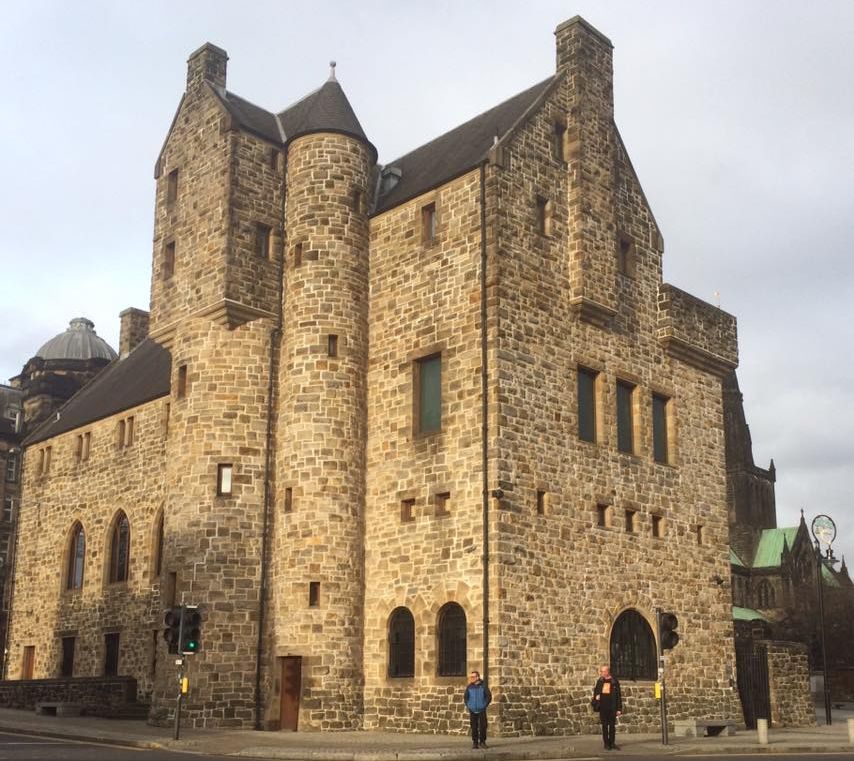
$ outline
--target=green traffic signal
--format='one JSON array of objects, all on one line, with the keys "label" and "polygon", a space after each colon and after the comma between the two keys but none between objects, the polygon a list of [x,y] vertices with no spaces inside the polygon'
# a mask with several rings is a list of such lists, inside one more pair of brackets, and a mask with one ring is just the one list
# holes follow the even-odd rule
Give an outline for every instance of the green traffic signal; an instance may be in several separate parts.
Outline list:
[{"label": "green traffic signal", "polygon": [[201,614],[197,608],[193,606],[188,606],[183,609],[183,621],[181,635],[180,653],[185,654],[195,654],[200,648],[201,627],[202,619]]}]

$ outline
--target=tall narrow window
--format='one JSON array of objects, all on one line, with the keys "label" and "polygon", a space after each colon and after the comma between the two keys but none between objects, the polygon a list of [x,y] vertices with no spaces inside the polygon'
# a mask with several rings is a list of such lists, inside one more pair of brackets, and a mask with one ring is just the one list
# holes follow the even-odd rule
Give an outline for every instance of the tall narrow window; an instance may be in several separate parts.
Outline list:
[{"label": "tall narrow window", "polygon": [[656,514],[651,514],[651,530],[653,538],[663,538],[664,532],[664,520],[663,516]]},{"label": "tall narrow window", "polygon": [[421,359],[416,362],[415,373],[416,392],[415,397],[417,407],[416,414],[417,432],[421,434],[435,433],[441,430],[441,415],[442,411],[441,394],[441,355],[438,354]]},{"label": "tall narrow window", "polygon": [[437,627],[438,664],[437,671],[438,676],[462,676],[466,674],[467,652],[466,616],[462,608],[457,603],[448,603],[440,609],[438,614]]},{"label": "tall narrow window", "polygon": [[178,373],[176,395],[179,400],[185,397],[187,392],[187,365],[182,365],[178,367]]},{"label": "tall narrow window", "polygon": [[118,632],[105,634],[104,676],[117,676],[119,669],[119,654],[120,636]]},{"label": "tall narrow window", "polygon": [[126,515],[123,511],[119,511],[114,521],[111,537],[110,550],[109,583],[125,582],[128,578],[130,541],[130,535],[129,522]]},{"label": "tall narrow window", "polygon": [[652,399],[653,447],[654,461],[667,464],[670,460],[670,445],[668,431],[668,412],[670,400],[666,397],[658,394],[653,394]]},{"label": "tall narrow window", "polygon": [[14,512],[14,498],[10,495],[4,495],[3,514],[3,522],[11,522],[13,518]]},{"label": "tall narrow window", "polygon": [[84,575],[85,548],[86,546],[84,529],[80,523],[76,523],[72,531],[69,544],[66,583],[66,588],[70,590],[82,588]]},{"label": "tall narrow window", "polygon": [[134,416],[129,416],[126,420],[124,443],[125,447],[132,445],[134,438]]},{"label": "tall narrow window", "polygon": [[170,204],[174,203],[177,199],[178,191],[178,169],[174,169],[167,175],[167,203]]},{"label": "tall narrow window", "polygon": [[165,523],[164,512],[161,508],[155,526],[155,532],[154,549],[155,555],[153,569],[155,578],[161,576],[164,544],[164,533]]},{"label": "tall narrow window", "polygon": [[546,198],[538,196],[536,200],[537,221],[538,231],[540,234],[547,237],[552,235],[553,211],[553,202]]},{"label": "tall narrow window", "polygon": [[703,525],[697,525],[695,528],[697,544],[699,546],[705,545],[705,530]]},{"label": "tall narrow window", "polygon": [[406,607],[398,607],[392,613],[389,621],[388,636],[388,677],[393,678],[414,677],[415,641],[415,634],[414,619],[411,612]]},{"label": "tall narrow window", "polygon": [[623,680],[654,680],[657,674],[657,652],[655,639],[650,625],[638,611],[630,609],[620,614],[613,626],[610,639],[610,662],[613,675]]},{"label": "tall narrow window", "polygon": [[69,678],[73,677],[74,665],[74,657],[76,638],[72,636],[62,638],[62,659],[60,673],[61,678]]},{"label": "tall narrow window", "polygon": [[163,275],[164,279],[169,279],[174,275],[175,267],[175,263],[176,245],[174,241],[168,241],[164,247],[163,270]]},{"label": "tall narrow window", "polygon": [[292,487],[286,487],[284,491],[284,501],[283,508],[284,512],[289,513],[293,511],[293,491]]},{"label": "tall narrow window", "polygon": [[259,257],[264,259],[271,258],[270,254],[271,246],[271,227],[262,223],[256,223],[255,238],[255,252]]},{"label": "tall narrow window", "polygon": [[227,496],[232,494],[232,480],[233,466],[230,464],[219,464],[217,467],[217,496]]},{"label": "tall narrow window", "polygon": [[547,493],[543,490],[537,490],[536,495],[536,511],[538,515],[545,515],[548,501],[548,497]]},{"label": "tall narrow window", "polygon": [[625,521],[625,529],[627,533],[636,533],[636,511],[631,509],[626,509],[624,513]]},{"label": "tall narrow window", "polygon": [[327,336],[327,350],[328,356],[334,358],[338,356],[338,335],[331,334]]},{"label": "tall narrow window", "polygon": [[422,243],[431,243],[435,240],[436,232],[436,207],[435,202],[422,207]]},{"label": "tall narrow window", "polygon": [[309,607],[319,607],[320,603],[320,581],[311,581],[309,584],[309,599],[308,601]]},{"label": "tall narrow window", "polygon": [[123,418],[117,421],[116,434],[116,442],[117,448],[121,449],[125,446],[126,436],[126,422]]},{"label": "tall narrow window", "polygon": [[618,381],[616,389],[617,415],[617,430],[618,448],[621,452],[634,454],[634,431],[633,398],[635,386],[624,381]]},{"label": "tall narrow window", "polygon": [[635,277],[636,263],[635,246],[631,239],[625,235],[621,235],[618,239],[617,246],[617,263],[619,273],[628,277]]},{"label": "tall narrow window", "polygon": [[302,263],[303,245],[300,241],[294,245],[292,250],[293,262],[295,267],[299,267]]},{"label": "tall narrow window", "polygon": [[18,475],[18,454],[10,451],[7,455],[5,479],[9,482],[16,482]]},{"label": "tall narrow window", "polygon": [[581,440],[592,442],[596,442],[596,382],[598,373],[586,368],[578,367],[578,435]]},{"label": "tall narrow window", "polygon": [[565,145],[567,130],[566,124],[561,121],[555,121],[553,128],[553,140],[552,145],[553,155],[556,160],[560,162],[566,162],[567,160]]}]

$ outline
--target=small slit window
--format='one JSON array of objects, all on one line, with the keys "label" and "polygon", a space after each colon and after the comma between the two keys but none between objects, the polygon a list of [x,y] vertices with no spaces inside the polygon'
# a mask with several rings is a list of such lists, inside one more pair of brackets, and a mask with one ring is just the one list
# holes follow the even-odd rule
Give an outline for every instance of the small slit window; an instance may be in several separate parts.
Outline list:
[{"label": "small slit window", "polygon": [[293,263],[294,267],[298,267],[302,265],[303,255],[303,243],[298,241],[293,247],[292,251],[292,255]]},{"label": "small slit window", "polygon": [[627,277],[634,278],[636,271],[636,259],[635,246],[632,240],[625,235],[621,235],[618,239],[617,248],[617,258],[618,272],[622,275]]},{"label": "small slit window", "polygon": [[636,533],[636,511],[631,509],[625,509],[625,531],[628,533]]},{"label": "small slit window", "polygon": [[174,275],[175,269],[176,245],[174,241],[169,241],[164,245],[163,266],[163,275],[164,279],[169,279]]},{"label": "small slit window", "polygon": [[167,175],[167,204],[172,204],[177,200],[178,194],[178,169],[174,169]]},{"label": "small slit window", "polygon": [[651,533],[654,538],[663,538],[665,525],[663,515],[653,514],[651,517]]},{"label": "small slit window", "polygon": [[416,429],[418,434],[429,434],[439,432],[441,428],[442,401],[441,394],[441,355],[437,354],[415,361],[415,375]]},{"label": "small slit window", "polygon": [[178,399],[186,398],[187,390],[187,365],[182,365],[178,367],[178,373],[176,395]]},{"label": "small slit window", "polygon": [[612,526],[612,510],[610,505],[600,503],[596,505],[596,526],[602,528]]},{"label": "small slit window", "polygon": [[547,198],[538,196],[536,200],[537,226],[538,232],[545,237],[549,237],[552,235],[553,219],[553,202]]},{"label": "small slit window", "polygon": [[434,202],[423,207],[421,213],[422,235],[422,242],[428,244],[434,242],[436,235],[436,206]]},{"label": "small slit window", "polygon": [[415,520],[414,508],[415,506],[415,499],[405,499],[401,501],[401,522],[411,522]]},{"label": "small slit window", "polygon": [[546,491],[542,490],[537,490],[536,495],[536,513],[539,515],[545,515],[547,509],[548,501],[548,495]]},{"label": "small slit window", "polygon": [[435,495],[435,517],[442,517],[450,515],[450,493],[447,492],[443,493],[439,493]]},{"label": "small slit window", "polygon": [[284,491],[284,499],[283,508],[284,512],[289,513],[293,511],[293,487],[286,487]]},{"label": "small slit window", "polygon": [[263,259],[267,259],[271,258],[271,232],[272,228],[268,225],[258,222],[255,227],[255,252],[258,257]]},{"label": "small slit window", "polygon": [[320,603],[320,581],[311,581],[309,584],[309,598],[308,603],[309,607],[319,607]]},{"label": "small slit window", "polygon": [[232,486],[233,464],[219,464],[217,467],[217,496],[227,496],[232,494]]},{"label": "small slit window", "polygon": [[334,358],[338,357],[338,336],[330,333],[327,337],[327,353],[329,357]]}]

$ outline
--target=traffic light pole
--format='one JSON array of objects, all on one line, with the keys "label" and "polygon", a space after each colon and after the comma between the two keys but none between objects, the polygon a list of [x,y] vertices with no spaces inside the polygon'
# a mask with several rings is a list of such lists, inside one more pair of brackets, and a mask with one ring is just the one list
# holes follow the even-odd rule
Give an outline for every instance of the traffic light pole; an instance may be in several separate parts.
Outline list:
[{"label": "traffic light pole", "polygon": [[667,720],[666,685],[665,672],[665,660],[663,652],[662,639],[661,613],[661,608],[656,608],[656,614],[659,646],[658,649],[659,660],[658,667],[658,674],[661,692],[660,703],[660,717],[662,745],[667,746],[669,742]]},{"label": "traffic light pole", "polygon": [[[184,663],[183,653],[180,658],[176,659],[176,664],[178,667],[178,690],[175,713],[173,740],[180,740],[180,720],[182,704],[183,671]],[[180,618],[179,635],[178,641],[180,650],[180,645],[183,641],[184,611],[182,605],[182,610]]]}]

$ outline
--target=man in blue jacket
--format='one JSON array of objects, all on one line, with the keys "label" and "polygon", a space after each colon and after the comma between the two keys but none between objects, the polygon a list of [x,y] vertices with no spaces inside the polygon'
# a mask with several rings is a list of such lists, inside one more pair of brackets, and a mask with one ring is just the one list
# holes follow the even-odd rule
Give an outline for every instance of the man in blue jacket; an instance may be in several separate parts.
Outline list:
[{"label": "man in blue jacket", "polygon": [[472,671],[464,695],[464,702],[470,714],[470,723],[472,735],[473,749],[486,748],[487,723],[486,710],[492,699],[491,692],[481,679],[478,671]]}]

